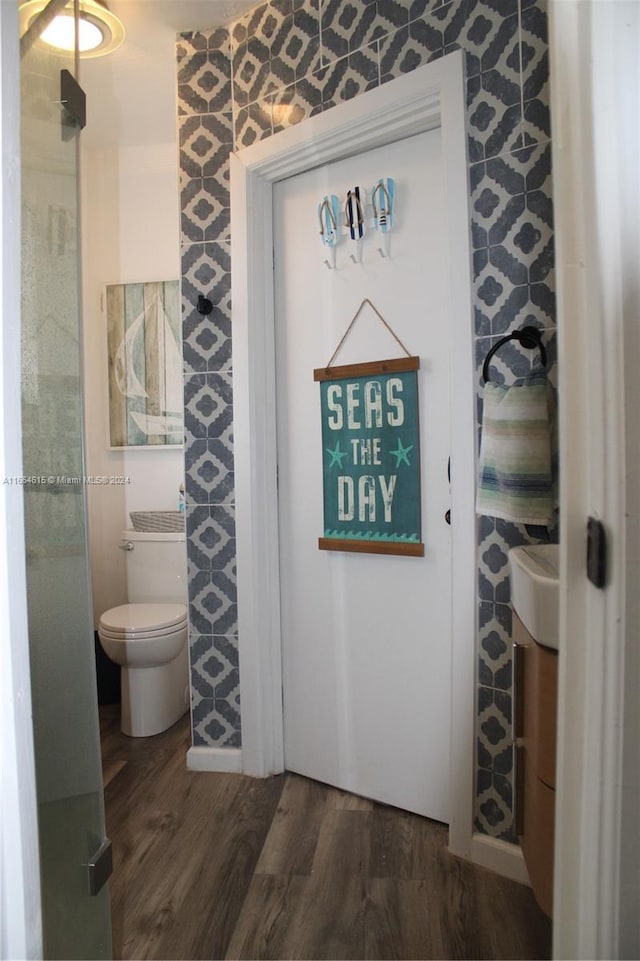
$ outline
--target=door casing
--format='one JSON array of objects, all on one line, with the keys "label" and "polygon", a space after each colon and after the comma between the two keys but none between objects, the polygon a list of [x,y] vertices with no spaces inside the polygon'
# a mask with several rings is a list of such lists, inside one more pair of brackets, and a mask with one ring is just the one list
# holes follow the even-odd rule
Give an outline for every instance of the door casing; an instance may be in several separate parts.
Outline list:
[{"label": "door casing", "polygon": [[[467,859],[478,855],[472,837],[474,776],[475,552],[475,443],[470,244],[465,121],[464,55],[459,51],[231,155],[232,229],[232,277],[237,567],[242,718],[242,768],[245,773],[263,777],[284,770],[282,707],[273,269],[272,186],[276,181],[439,126],[442,132],[449,226],[446,240],[449,264],[450,320],[453,329],[451,356],[452,474],[451,478],[453,611],[452,618],[451,810],[450,850]],[[490,839],[483,863],[523,880],[521,859],[515,846]]]}]

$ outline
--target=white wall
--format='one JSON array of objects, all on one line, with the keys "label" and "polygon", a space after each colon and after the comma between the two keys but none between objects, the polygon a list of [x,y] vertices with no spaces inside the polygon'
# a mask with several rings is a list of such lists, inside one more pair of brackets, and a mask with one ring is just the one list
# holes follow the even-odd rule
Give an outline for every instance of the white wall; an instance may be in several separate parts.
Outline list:
[{"label": "white wall", "polygon": [[83,265],[83,327],[84,337],[86,468],[87,475],[125,476],[131,480],[126,485],[88,486],[88,526],[93,586],[93,602],[95,623],[106,608],[126,602],[123,552],[118,550],[120,531],[129,524],[128,512],[140,509],[177,509],[178,489],[183,479],[183,448],[108,450],[106,320],[102,302],[105,284],[177,279],[180,275],[179,250],[179,207],[177,146],[175,141],[159,144],[83,148],[81,160]]}]

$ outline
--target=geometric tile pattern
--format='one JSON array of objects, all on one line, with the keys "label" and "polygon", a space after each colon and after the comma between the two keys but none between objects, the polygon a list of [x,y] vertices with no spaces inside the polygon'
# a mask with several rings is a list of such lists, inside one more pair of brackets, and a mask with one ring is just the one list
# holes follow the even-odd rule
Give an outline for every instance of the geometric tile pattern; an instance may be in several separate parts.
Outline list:
[{"label": "geometric tile pattern", "polygon": [[[194,243],[182,246],[183,354],[184,374],[230,370],[232,365],[231,344],[231,289],[230,256],[228,243]],[[213,309],[209,315],[201,315],[197,310],[198,295],[204,293],[212,301]]]},{"label": "geometric tile pattern", "polygon": [[284,87],[313,72],[321,66],[320,53],[320,27],[316,3],[305,0],[288,11],[283,4],[264,4],[237,23],[232,31],[232,77],[234,102],[238,107],[242,107]]},{"label": "geometric tile pattern", "polygon": [[[548,74],[547,0],[268,0],[224,28],[181,35],[176,43],[181,181],[183,330],[185,383],[185,452],[194,744],[238,745],[240,741],[232,408],[232,344],[229,239],[229,152],[263,139],[459,48],[465,55],[473,284],[475,368],[478,440],[482,422],[482,364],[489,349],[502,335],[528,323],[542,330],[550,381],[556,383],[555,293]],[[476,830],[513,841],[512,679],[510,590],[506,552],[514,545],[557,539],[559,530],[518,525],[480,516],[477,529],[477,633]],[[492,382],[507,383],[539,365],[539,355],[512,342],[496,353],[491,368]],[[214,313],[203,319],[193,307],[202,291],[214,301]]]},{"label": "geometric tile pattern", "polygon": [[522,10],[521,23],[522,88],[523,96],[524,126],[525,143],[536,142],[550,138],[549,97],[549,81],[547,19],[547,2],[530,6]]},{"label": "geometric tile pattern", "polygon": [[[193,745],[237,747],[241,742],[238,659],[232,390],[229,155],[234,145],[231,75],[231,47],[229,31],[222,27],[209,34],[199,32],[180,36],[177,43],[178,119],[180,169],[182,310],[185,431],[185,472],[192,711]],[[198,313],[197,304],[200,293],[211,299],[213,310],[208,316]]]},{"label": "geometric tile pattern", "polygon": [[191,682],[193,694],[193,742],[195,746],[204,746],[216,743],[221,746],[230,747],[240,746],[240,720],[238,650],[237,636],[232,635],[202,636],[194,635],[191,641],[190,653],[191,659]]},{"label": "geometric tile pattern", "polygon": [[492,828],[493,834],[506,840],[513,840],[512,829],[512,797],[513,749],[512,726],[512,698],[510,693],[482,686],[478,688],[477,709],[477,734],[476,745],[477,783],[476,828],[480,830],[487,824]]},{"label": "geometric tile pattern", "polygon": [[553,287],[553,218],[550,191],[550,143],[522,149],[473,165],[471,184],[471,220],[475,301],[476,305],[475,332],[477,336],[504,334],[512,325],[530,324],[544,329],[554,324],[555,310]]},{"label": "geometric tile pattern", "polygon": [[228,32],[225,28],[219,28],[211,34],[195,33],[180,35],[177,46],[177,91],[179,115],[198,114],[210,114],[228,110],[231,100],[231,77],[230,48]]},{"label": "geometric tile pattern", "polygon": [[228,156],[228,152],[233,143],[232,113],[229,111],[216,114],[201,116],[191,116],[180,118],[179,125],[180,166],[182,176],[190,178],[201,178],[215,176],[220,170]]}]

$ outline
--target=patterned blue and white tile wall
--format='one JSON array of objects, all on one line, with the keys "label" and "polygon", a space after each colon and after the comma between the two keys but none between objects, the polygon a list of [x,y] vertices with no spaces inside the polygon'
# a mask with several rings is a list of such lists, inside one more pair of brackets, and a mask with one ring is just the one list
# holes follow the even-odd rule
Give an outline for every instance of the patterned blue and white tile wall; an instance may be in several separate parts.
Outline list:
[{"label": "patterned blue and white tile wall", "polygon": [[[472,238],[478,432],[481,424],[481,369],[485,355],[497,338],[527,323],[543,329],[552,381],[556,375],[553,228],[551,185],[546,0],[269,0],[225,28],[180,35],[177,50],[181,182],[187,505],[194,745],[237,746],[240,742],[232,413],[229,154],[460,48],[466,55],[468,151]],[[476,830],[512,841],[512,707],[511,614],[507,559],[508,547],[547,538],[547,533],[483,517],[478,524],[478,572]],[[496,357],[491,378],[500,382],[528,371],[539,359],[511,342]],[[194,309],[200,291],[212,296],[215,312],[205,321]]]}]

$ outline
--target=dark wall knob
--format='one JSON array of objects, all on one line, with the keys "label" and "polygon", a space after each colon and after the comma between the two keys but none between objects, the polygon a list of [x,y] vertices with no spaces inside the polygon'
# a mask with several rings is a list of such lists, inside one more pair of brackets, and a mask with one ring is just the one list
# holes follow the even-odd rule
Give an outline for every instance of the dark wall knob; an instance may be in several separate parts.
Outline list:
[{"label": "dark wall knob", "polygon": [[203,295],[199,295],[198,300],[197,309],[199,313],[206,316],[210,314],[213,309],[213,305],[211,301]]}]

